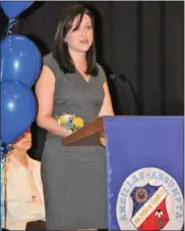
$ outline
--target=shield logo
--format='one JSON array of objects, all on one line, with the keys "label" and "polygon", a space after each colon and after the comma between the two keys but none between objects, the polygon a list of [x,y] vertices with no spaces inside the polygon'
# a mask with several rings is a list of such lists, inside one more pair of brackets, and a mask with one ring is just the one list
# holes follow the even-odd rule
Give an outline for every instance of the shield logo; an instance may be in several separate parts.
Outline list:
[{"label": "shield logo", "polygon": [[130,195],[133,202],[133,211],[131,219],[131,221],[137,229],[142,231],[147,230],[160,230],[165,227],[169,220],[169,216],[166,207],[166,198],[168,194],[168,193],[162,185],[160,186],[156,186],[149,184],[144,185],[146,186],[140,187],[135,187],[131,193]]}]

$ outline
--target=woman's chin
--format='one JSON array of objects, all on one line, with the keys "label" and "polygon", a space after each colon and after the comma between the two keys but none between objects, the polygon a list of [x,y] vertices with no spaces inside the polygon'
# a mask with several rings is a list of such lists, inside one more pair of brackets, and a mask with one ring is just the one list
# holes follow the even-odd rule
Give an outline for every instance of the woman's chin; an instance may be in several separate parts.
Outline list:
[{"label": "woman's chin", "polygon": [[78,48],[79,52],[87,52],[89,49],[90,48],[89,44],[87,45],[82,45]]},{"label": "woman's chin", "polygon": [[29,143],[30,142],[26,143],[22,146],[22,148],[20,149],[27,151],[31,148],[31,142]]}]

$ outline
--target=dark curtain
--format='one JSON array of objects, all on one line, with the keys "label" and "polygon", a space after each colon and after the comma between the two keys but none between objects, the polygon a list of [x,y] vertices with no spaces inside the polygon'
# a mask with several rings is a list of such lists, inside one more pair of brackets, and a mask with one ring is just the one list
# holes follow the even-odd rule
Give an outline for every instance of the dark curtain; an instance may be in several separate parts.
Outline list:
[{"label": "dark curtain", "polygon": [[[116,114],[145,115],[182,115],[184,112],[184,23],[184,1],[160,1],[150,2],[116,1],[102,2],[98,1],[84,2],[80,2],[89,7],[94,13],[96,20],[96,35],[97,55],[98,61],[104,68],[108,76],[113,73],[118,76],[115,81],[108,78],[108,81]],[[75,4],[75,2],[56,2],[49,1],[45,2],[36,2],[24,13],[19,17],[17,25],[13,29],[13,33],[23,34],[29,36],[37,45],[40,49],[43,56],[52,49],[53,40],[57,25],[59,21],[61,9],[66,5]],[[1,27],[1,34],[6,31],[7,20],[1,11],[0,17]]]}]

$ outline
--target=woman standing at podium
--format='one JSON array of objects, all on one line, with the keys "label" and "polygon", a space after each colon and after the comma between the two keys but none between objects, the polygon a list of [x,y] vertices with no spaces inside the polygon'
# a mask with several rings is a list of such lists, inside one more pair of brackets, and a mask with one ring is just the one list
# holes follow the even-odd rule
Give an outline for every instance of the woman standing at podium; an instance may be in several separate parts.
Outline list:
[{"label": "woman standing at podium", "polygon": [[48,133],[42,157],[42,177],[44,190],[46,213],[46,230],[103,229],[108,227],[107,221],[106,176],[106,165],[105,152],[104,148],[100,146],[92,147],[87,146],[75,147],[62,146],[61,139],[71,134],[72,132],[61,127],[57,123],[55,116],[64,113],[73,113],[83,118],[86,124],[96,120],[97,116],[109,115],[113,115],[113,111],[105,74],[101,66],[96,63],[94,35],[94,20],[90,12],[81,5],[73,5],[64,9],[56,33],[54,51],[48,55],[44,57],[44,66],[40,77],[36,85],[36,94],[38,98],[39,108],[37,119],[38,125],[48,131]]}]

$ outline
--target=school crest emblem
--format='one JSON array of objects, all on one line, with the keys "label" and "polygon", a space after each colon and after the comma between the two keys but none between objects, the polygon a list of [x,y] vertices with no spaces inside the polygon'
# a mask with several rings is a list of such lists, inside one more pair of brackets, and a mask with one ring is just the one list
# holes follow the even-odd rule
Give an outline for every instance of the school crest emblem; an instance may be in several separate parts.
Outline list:
[{"label": "school crest emblem", "polygon": [[121,231],[122,230],[138,230],[142,231],[149,230],[181,230],[183,225],[183,197],[180,189],[176,181],[167,173],[159,169],[155,168],[144,168],[138,170],[129,176],[124,182],[120,190],[118,197],[116,210],[117,220]]}]

